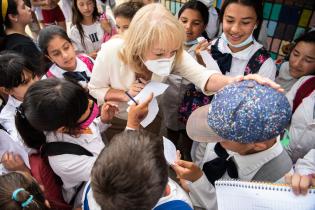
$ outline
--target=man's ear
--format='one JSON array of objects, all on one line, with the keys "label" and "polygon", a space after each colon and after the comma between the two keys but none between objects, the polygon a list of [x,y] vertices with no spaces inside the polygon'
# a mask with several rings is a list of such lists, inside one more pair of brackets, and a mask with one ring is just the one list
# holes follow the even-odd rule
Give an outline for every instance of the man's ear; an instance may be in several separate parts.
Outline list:
[{"label": "man's ear", "polygon": [[255,143],[254,146],[255,151],[259,152],[262,151],[266,150],[268,148],[267,144],[266,144],[262,142],[263,143]]},{"label": "man's ear", "polygon": [[11,22],[18,22],[18,18],[17,15],[12,14],[8,14],[8,17]]},{"label": "man's ear", "polygon": [[163,196],[164,197],[168,196],[169,194],[170,196],[171,190],[169,184],[167,184],[165,188],[165,190]]}]

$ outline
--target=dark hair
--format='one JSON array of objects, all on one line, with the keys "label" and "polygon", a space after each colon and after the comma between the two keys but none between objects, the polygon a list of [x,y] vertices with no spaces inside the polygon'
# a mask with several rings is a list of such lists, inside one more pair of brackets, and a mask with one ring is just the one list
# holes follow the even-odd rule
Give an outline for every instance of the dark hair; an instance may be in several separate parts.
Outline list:
[{"label": "dark hair", "polygon": [[40,80],[32,85],[25,94],[23,102],[18,109],[15,119],[16,127],[25,143],[30,148],[38,149],[47,141],[43,131],[55,131],[59,128],[64,126],[70,135],[74,135],[77,133],[79,124],[77,122],[86,110],[88,106],[88,96],[83,87],[75,82],[69,81],[62,79],[57,79],[53,78],[53,79]]},{"label": "dark hair", "polygon": [[258,38],[263,18],[263,4],[262,0],[225,0],[221,8],[220,13],[220,21],[223,22],[224,12],[228,5],[233,3],[240,4],[245,6],[252,7],[255,11],[257,18],[257,20],[258,24],[256,29],[255,29],[253,34],[256,39]]},{"label": "dark hair", "polygon": [[132,19],[136,13],[140,8],[144,6],[143,2],[135,1],[129,1],[121,4],[116,7],[113,12],[115,18],[119,16],[121,16],[128,19],[132,20]]},{"label": "dark hair", "polygon": [[132,131],[128,130],[121,133],[113,137],[108,147],[105,147],[98,157],[92,169],[91,176],[91,185],[96,202],[101,206],[102,210],[151,210],[162,196],[168,181],[168,167],[163,152],[163,144],[161,139],[144,131]]},{"label": "dark hair", "polygon": [[35,68],[31,62],[27,59],[26,59],[20,54],[16,52],[10,51],[4,51],[0,53],[0,86],[4,87],[7,89],[11,89],[17,87],[22,84],[23,84],[26,78],[25,77],[25,72],[29,72],[32,76],[33,79],[36,75],[38,76],[42,74],[42,72]]},{"label": "dark hair", "polygon": [[310,31],[308,32],[307,32],[303,34],[294,41],[296,46],[296,44],[299,44],[297,43],[304,41],[302,42],[313,43],[315,44],[315,31]]},{"label": "dark hair", "polygon": [[69,37],[66,32],[62,27],[55,25],[51,25],[40,30],[38,38],[38,43],[40,48],[45,55],[49,55],[48,54],[47,50],[49,42],[57,36],[58,36],[66,40],[71,43],[72,43],[71,39]]},{"label": "dark hair", "polygon": [[[21,173],[17,172],[12,172],[7,174],[0,176],[0,209],[13,210],[21,210],[25,209],[32,210],[49,210],[49,208],[45,205],[45,201],[44,194],[37,183],[31,176],[29,177]],[[21,191],[16,196],[17,200],[12,199],[12,195],[15,190],[20,188],[26,189]],[[33,197],[32,201],[24,208],[22,207],[22,203],[28,200],[32,195]]]},{"label": "dark hair", "polygon": [[[82,14],[80,12],[77,6],[77,0],[75,0],[73,1],[72,10],[73,13],[72,18],[72,24],[76,26],[79,32],[80,38],[81,38],[81,42],[84,48],[86,48],[85,44],[84,37],[85,36],[83,28],[81,24],[81,23],[83,20],[84,19]],[[93,21],[97,21],[99,19],[100,15],[98,12],[96,0],[92,0],[94,5],[94,10],[92,14],[93,20]]]},{"label": "dark hair", "polygon": [[189,0],[191,1],[186,2],[181,8],[178,13],[178,16],[179,18],[184,11],[184,10],[189,9],[195,10],[199,12],[205,25],[205,27],[208,23],[209,19],[209,14],[208,9],[202,2],[195,0]]},{"label": "dark hair", "polygon": [[5,10],[6,14],[4,18],[3,19],[2,8],[2,2],[3,0],[0,1],[1,6],[0,13],[0,24],[1,22],[0,29],[0,48],[2,48],[3,42],[3,38],[5,35],[5,28],[11,28],[12,26],[12,24],[8,16],[10,14],[17,15],[18,13],[16,0],[7,0],[8,2],[8,6],[6,12]]}]

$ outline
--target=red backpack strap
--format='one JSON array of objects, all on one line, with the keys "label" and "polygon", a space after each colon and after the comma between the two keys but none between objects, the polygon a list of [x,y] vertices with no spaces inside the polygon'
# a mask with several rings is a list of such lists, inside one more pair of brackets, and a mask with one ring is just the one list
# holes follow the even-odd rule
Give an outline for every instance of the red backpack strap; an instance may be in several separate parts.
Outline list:
[{"label": "red backpack strap", "polygon": [[55,77],[49,69],[46,74],[47,78],[55,78]]},{"label": "red backpack strap", "polygon": [[84,55],[80,54],[81,55],[77,55],[78,58],[86,64],[90,72],[92,72],[94,64],[94,62],[88,57]]},{"label": "red backpack strap", "polygon": [[307,80],[300,86],[295,95],[295,97],[293,101],[293,105],[292,114],[294,113],[298,106],[302,103],[303,99],[309,96],[315,89],[315,76],[313,77],[312,77]]}]

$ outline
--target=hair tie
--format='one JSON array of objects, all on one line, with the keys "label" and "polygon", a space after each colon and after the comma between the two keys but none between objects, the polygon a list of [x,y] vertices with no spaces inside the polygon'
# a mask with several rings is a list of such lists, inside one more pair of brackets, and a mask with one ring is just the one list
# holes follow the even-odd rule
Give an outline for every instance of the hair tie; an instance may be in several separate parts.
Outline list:
[{"label": "hair tie", "polygon": [[8,0],[2,0],[2,4],[1,7],[2,11],[2,15],[3,21],[5,21],[6,13],[7,15],[8,4]]},{"label": "hair tie", "polygon": [[20,106],[16,108],[16,110],[20,115],[23,119],[27,119],[26,118],[23,107],[22,106],[21,104]]},{"label": "hair tie", "polygon": [[[17,202],[19,202],[17,198],[17,196],[20,192],[25,191],[27,191],[23,188],[19,188],[15,190],[12,194],[12,199]],[[33,200],[33,195],[30,195],[27,200],[21,203],[21,207],[24,208],[28,206]]]}]

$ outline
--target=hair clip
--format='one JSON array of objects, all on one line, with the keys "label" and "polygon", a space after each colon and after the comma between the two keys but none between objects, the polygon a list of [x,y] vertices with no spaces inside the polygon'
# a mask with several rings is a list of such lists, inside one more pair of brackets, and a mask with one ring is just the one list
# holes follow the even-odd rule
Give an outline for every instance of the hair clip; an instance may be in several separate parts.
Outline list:
[{"label": "hair clip", "polygon": [[16,110],[20,115],[23,119],[27,119],[26,118],[23,107],[20,105],[20,106],[16,108]]},{"label": "hair clip", "polygon": [[[13,200],[17,202],[21,202],[17,199],[17,195],[21,192],[23,191],[27,191],[23,188],[20,188],[16,189],[14,192],[13,190],[12,196],[12,200]],[[30,195],[27,200],[21,203],[21,207],[24,208],[28,206],[33,200],[33,195]]]}]

